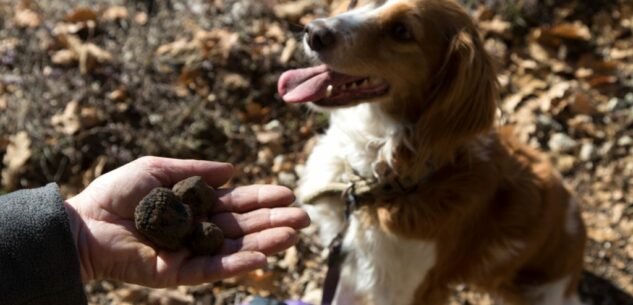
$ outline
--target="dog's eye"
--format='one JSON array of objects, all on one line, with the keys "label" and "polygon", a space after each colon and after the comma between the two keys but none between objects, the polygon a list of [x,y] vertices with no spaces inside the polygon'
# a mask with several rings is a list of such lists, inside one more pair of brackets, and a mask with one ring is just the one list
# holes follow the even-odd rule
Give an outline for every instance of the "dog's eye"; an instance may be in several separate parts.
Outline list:
[{"label": "dog's eye", "polygon": [[395,40],[403,42],[407,42],[413,40],[413,36],[411,32],[407,26],[403,23],[397,22],[399,23],[394,23],[391,27],[390,31],[392,36]]}]

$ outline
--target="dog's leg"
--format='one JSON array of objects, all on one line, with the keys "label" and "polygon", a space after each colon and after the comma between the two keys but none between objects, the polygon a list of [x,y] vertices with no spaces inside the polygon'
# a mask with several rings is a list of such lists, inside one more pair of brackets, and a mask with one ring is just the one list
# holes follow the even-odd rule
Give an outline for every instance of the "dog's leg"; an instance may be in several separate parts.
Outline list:
[{"label": "dog's leg", "polygon": [[302,207],[307,211],[314,223],[318,225],[322,244],[326,247],[330,242],[341,230],[344,220],[344,203],[339,196],[321,196],[309,203],[305,202],[306,198],[313,197],[315,193],[322,189],[331,183],[340,181],[341,177],[345,171],[345,166],[344,159],[336,149],[338,147],[342,147],[332,137],[324,136],[319,141],[311,153],[306,164],[305,170],[297,188],[297,198]]}]

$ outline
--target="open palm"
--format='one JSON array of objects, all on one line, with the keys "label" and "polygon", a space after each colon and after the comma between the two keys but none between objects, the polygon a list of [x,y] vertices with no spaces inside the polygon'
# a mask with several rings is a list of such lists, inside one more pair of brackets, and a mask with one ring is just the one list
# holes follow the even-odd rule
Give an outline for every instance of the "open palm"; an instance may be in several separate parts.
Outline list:
[{"label": "open palm", "polygon": [[195,284],[214,281],[259,268],[266,264],[266,256],[283,250],[293,245],[299,239],[296,231],[309,225],[309,217],[299,208],[287,207],[295,200],[291,190],[278,186],[254,185],[229,189],[218,189],[219,202],[209,216],[210,220],[218,225],[224,232],[226,239],[220,254],[213,256],[192,256],[188,250],[173,252],[158,249],[138,233],[134,225],[134,210],[139,201],[155,187],[164,186],[169,187],[181,180],[191,176],[202,176],[209,185],[217,187],[225,183],[232,175],[232,168],[230,164],[206,161],[170,159],[153,157],[144,157],[119,168],[100,177],[90,184],[83,192],[65,202],[71,219],[71,227],[77,246],[81,264],[82,279],[86,281],[94,279],[113,279],[155,287]]}]

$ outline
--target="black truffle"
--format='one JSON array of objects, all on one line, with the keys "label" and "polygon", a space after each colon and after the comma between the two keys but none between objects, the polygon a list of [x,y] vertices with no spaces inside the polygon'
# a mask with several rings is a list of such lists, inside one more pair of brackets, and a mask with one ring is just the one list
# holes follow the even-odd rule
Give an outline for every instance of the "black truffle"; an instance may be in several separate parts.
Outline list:
[{"label": "black truffle", "polygon": [[177,250],[183,247],[183,241],[192,232],[193,226],[193,217],[190,208],[182,203],[178,197],[170,190],[166,188],[156,188],[144,197],[135,210],[135,224],[138,231],[151,241],[161,248],[169,250]]},{"label": "black truffle", "polygon": [[215,203],[217,199],[213,188],[207,185],[200,176],[193,176],[177,183],[172,189],[175,195],[179,197],[181,201],[188,205],[191,209],[194,216],[197,217],[203,217],[207,215]]},{"label": "black truffle", "polygon": [[217,254],[223,245],[224,239],[224,235],[221,229],[213,223],[207,222],[201,222],[196,224],[190,240],[190,249],[194,255],[210,255]]}]

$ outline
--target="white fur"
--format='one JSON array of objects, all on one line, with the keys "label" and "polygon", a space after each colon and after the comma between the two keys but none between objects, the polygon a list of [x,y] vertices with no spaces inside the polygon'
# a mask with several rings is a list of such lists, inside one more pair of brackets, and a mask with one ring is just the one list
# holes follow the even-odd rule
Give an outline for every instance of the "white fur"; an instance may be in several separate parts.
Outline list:
[{"label": "white fur", "polygon": [[[423,282],[426,272],[435,264],[435,249],[433,243],[407,240],[389,235],[376,226],[362,229],[356,215],[352,215],[347,233],[344,239],[344,249],[349,253],[342,276],[335,304],[344,305],[358,304],[362,298],[369,298],[373,304],[411,305],[416,288]],[[350,167],[358,174],[365,177],[376,176],[380,162],[391,164],[394,150],[403,138],[403,127],[384,115],[377,104],[367,103],[350,108],[336,110],[331,113],[330,127],[315,147],[307,162],[304,174],[297,192],[299,201],[331,182],[347,182],[346,167]],[[342,228],[344,204],[340,198],[334,197],[319,198],[314,204],[304,205],[314,222],[319,224],[322,243],[326,246]]]},{"label": "white fur", "polygon": [[[325,135],[319,139],[306,164],[304,175],[299,184],[297,194],[300,201],[332,182],[350,182],[346,174],[349,166],[357,174],[364,177],[375,177],[377,167],[381,161],[391,164],[393,151],[402,137],[402,131],[400,126],[383,115],[376,104],[368,103],[349,108],[336,110],[331,113],[330,126]],[[322,242],[326,246],[340,230],[344,207],[343,202],[338,198],[320,198],[313,204],[305,206],[312,219],[322,223],[320,230]]]},{"label": "white fur", "polygon": [[334,305],[352,305],[349,300],[358,300],[364,297],[372,304],[408,305],[413,304],[415,291],[423,281],[427,273],[435,263],[435,247],[433,243],[420,241],[406,240],[386,233],[376,226],[365,228],[361,227],[357,219],[353,217],[347,234],[344,240],[344,250],[349,252],[342,275],[342,287],[350,287],[346,290],[340,289],[335,300]]}]

